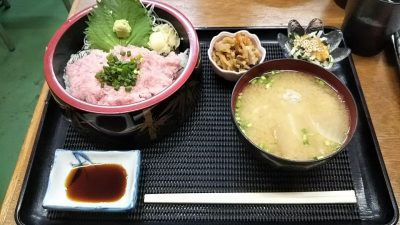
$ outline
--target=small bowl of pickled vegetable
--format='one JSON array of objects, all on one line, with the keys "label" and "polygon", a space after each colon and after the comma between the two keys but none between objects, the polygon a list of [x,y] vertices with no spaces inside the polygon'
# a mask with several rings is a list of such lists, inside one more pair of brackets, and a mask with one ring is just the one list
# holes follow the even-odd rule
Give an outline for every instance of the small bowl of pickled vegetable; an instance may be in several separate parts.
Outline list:
[{"label": "small bowl of pickled vegetable", "polygon": [[278,34],[278,43],[284,51],[286,56],[291,58],[305,60],[323,67],[326,69],[332,68],[334,64],[346,58],[352,51],[348,48],[344,48],[338,47],[343,39],[343,33],[339,30],[334,30],[324,34],[323,22],[319,19],[315,18],[310,22],[306,29],[303,28],[297,20],[291,20],[288,24],[288,34],[287,36],[281,33]]},{"label": "small bowl of pickled vegetable", "polygon": [[208,50],[208,57],[215,72],[218,75],[229,81],[236,81],[246,72],[252,67],[264,61],[266,54],[266,50],[261,45],[259,38],[254,34],[252,34],[245,30],[243,30],[233,33],[224,31],[220,33],[211,40],[209,49]]},{"label": "small bowl of pickled vegetable", "polygon": [[239,135],[249,150],[255,153],[261,159],[276,167],[288,169],[308,169],[327,162],[342,152],[350,141],[356,129],[357,121],[357,109],[353,96],[346,86],[332,73],[321,67],[306,61],[293,59],[280,59],[265,62],[253,67],[238,80],[232,94],[231,103],[232,118]]}]

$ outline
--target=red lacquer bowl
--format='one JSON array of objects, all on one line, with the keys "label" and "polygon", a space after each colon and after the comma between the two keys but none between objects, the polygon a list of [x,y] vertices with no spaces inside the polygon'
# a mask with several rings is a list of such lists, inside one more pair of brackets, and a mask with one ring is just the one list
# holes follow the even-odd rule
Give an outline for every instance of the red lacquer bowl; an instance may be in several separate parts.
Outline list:
[{"label": "red lacquer bowl", "polygon": [[65,114],[81,132],[93,136],[98,140],[106,140],[114,142],[134,145],[146,143],[168,134],[186,119],[190,113],[198,99],[200,91],[200,53],[198,37],[194,28],[191,23],[184,15],[174,8],[162,2],[143,0],[144,5],[152,4],[157,15],[162,18],[172,23],[181,38],[179,49],[182,52],[189,48],[189,55],[188,62],[172,85],[167,88],[160,93],[146,100],[132,104],[117,106],[104,106],[91,104],[73,97],[66,91],[63,77],[64,69],[71,55],[76,53],[82,48],[84,39],[84,32],[87,26],[87,16],[92,9],[92,6],[78,13],[66,21],[56,32],[49,43],[44,56],[44,68],[45,78],[53,96],[63,110]]}]

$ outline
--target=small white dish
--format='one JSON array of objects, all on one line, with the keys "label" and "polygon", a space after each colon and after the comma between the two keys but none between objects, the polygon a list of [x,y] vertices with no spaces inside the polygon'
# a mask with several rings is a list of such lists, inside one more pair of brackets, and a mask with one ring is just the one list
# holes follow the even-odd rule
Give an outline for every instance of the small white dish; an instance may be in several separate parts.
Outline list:
[{"label": "small white dish", "polygon": [[258,48],[261,53],[261,57],[257,64],[258,64],[264,61],[266,56],[266,52],[265,48],[263,48],[260,41],[258,37],[254,34],[249,33],[247,30],[241,30],[234,33],[224,31],[218,34],[217,36],[213,37],[210,43],[210,46],[207,53],[212,66],[217,75],[218,75],[229,81],[237,81],[246,71],[241,71],[239,72],[227,70],[220,68],[217,64],[212,58],[213,46],[214,48],[215,43],[225,37],[233,37],[237,34],[240,33],[244,34],[252,40],[254,45]]},{"label": "small white dish", "polygon": [[[48,184],[43,203],[43,207],[47,209],[51,209],[73,211],[125,211],[135,207],[137,198],[138,191],[140,164],[140,151],[136,150],[126,151],[85,151],[57,149],[55,155],[49,178]],[[74,201],[68,198],[66,189],[65,182],[70,171],[75,167],[82,164],[117,164],[121,166],[125,169],[127,176],[126,188],[123,196],[118,200],[111,202],[98,202],[94,203],[88,202]]]}]

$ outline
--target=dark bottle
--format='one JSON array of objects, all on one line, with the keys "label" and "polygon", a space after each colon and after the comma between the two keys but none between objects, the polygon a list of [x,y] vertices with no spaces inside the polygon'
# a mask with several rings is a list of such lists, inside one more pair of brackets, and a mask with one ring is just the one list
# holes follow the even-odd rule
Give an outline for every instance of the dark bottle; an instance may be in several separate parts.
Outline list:
[{"label": "dark bottle", "polygon": [[334,0],[337,5],[343,9],[345,9],[346,3],[347,5],[347,0]]},{"label": "dark bottle", "polygon": [[384,47],[391,34],[393,34],[396,30],[400,29],[400,2],[396,2],[387,0],[349,0],[346,6],[345,15],[342,27],[343,32],[346,43],[351,48],[353,53],[364,56],[371,56],[380,52]]}]

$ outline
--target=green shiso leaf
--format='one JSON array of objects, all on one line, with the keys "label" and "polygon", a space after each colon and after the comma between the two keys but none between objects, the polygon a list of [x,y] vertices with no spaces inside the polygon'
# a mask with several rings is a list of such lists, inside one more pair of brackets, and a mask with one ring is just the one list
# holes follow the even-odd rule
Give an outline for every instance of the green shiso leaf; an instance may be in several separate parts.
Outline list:
[{"label": "green shiso leaf", "polygon": [[[147,15],[147,11],[142,5],[139,0],[102,0],[97,3],[97,7],[92,10],[88,17],[88,27],[85,32],[88,40],[92,48],[100,49],[107,51],[118,45],[126,46],[129,45],[134,45],[140,47],[146,47],[149,40],[149,37],[152,31],[152,23],[151,18]],[[130,36],[124,39],[119,39],[113,31],[114,21],[124,19],[128,21],[132,29]]]}]

